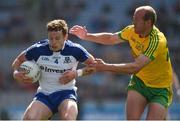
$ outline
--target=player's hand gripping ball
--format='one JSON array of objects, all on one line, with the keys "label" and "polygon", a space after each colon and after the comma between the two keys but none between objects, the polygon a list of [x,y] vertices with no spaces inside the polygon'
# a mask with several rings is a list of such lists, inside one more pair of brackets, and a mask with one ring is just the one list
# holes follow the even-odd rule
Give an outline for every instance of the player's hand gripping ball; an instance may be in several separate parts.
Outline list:
[{"label": "player's hand gripping ball", "polygon": [[23,62],[20,66],[20,70],[26,72],[25,76],[26,75],[28,77],[32,78],[33,79],[33,83],[38,81],[40,79],[41,75],[41,70],[39,66],[34,62],[30,61],[27,61]]}]

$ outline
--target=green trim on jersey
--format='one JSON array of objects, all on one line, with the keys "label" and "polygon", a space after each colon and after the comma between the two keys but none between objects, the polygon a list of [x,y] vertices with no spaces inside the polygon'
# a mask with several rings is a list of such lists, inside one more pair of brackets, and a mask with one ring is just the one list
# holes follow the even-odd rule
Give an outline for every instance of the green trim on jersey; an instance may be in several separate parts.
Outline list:
[{"label": "green trim on jersey", "polygon": [[121,32],[123,32],[130,28],[130,26],[133,26],[131,25],[124,28],[124,29],[118,32],[118,34],[119,38],[123,40],[128,41],[128,40],[123,38],[121,34],[123,33]]},{"label": "green trim on jersey", "polygon": [[121,30],[118,34],[118,35],[121,40],[127,41],[129,41],[125,39],[121,36],[121,32],[122,32]]},{"label": "green trim on jersey", "polygon": [[157,31],[153,30],[150,35],[150,43],[148,47],[144,53],[144,55],[148,57],[152,60],[154,59],[153,52],[154,54],[154,52],[157,48],[159,42],[159,38],[157,34]]}]

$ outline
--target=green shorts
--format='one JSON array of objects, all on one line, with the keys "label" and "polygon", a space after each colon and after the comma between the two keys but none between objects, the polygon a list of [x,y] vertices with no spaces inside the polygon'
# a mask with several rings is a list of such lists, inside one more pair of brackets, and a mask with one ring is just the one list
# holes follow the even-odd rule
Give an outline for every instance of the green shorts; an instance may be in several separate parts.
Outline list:
[{"label": "green shorts", "polygon": [[135,90],[145,97],[147,99],[148,103],[152,103],[153,102],[158,103],[162,105],[166,108],[168,108],[172,101],[172,88],[157,88],[147,87],[142,80],[138,78],[138,77],[134,75],[134,77],[133,75],[128,86],[128,90]]}]

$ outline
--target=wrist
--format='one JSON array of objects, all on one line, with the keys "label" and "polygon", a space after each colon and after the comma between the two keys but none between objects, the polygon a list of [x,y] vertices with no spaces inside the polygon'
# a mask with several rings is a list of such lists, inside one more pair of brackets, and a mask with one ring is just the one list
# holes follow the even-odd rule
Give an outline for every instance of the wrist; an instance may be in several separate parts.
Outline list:
[{"label": "wrist", "polygon": [[14,70],[13,74],[13,78],[17,81],[20,82],[24,81],[18,76],[19,71],[18,70]]},{"label": "wrist", "polygon": [[76,77],[84,76],[83,75],[83,70],[82,69],[78,69],[77,71],[76,69]]},{"label": "wrist", "polygon": [[19,71],[18,70],[14,70],[13,73],[13,75],[16,75]]}]

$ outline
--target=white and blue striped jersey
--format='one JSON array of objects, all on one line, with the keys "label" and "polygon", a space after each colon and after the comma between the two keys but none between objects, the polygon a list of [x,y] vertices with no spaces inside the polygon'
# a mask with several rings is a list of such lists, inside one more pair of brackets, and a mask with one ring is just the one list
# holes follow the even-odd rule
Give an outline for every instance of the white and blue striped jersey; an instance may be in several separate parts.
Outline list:
[{"label": "white and blue striped jersey", "polygon": [[38,92],[42,92],[46,94],[50,94],[54,92],[63,90],[76,89],[75,82],[76,82],[75,79],[68,83],[64,85],[61,85],[59,81],[59,77],[67,70],[76,70],[78,63],[79,62],[83,62],[89,58],[90,56],[90,54],[80,45],[76,43],[74,43],[69,40],[65,41],[64,47],[59,51],[55,52],[51,51],[49,47],[49,41],[50,40],[46,39],[36,43],[25,50],[25,56],[27,60],[31,60],[36,62],[40,67],[42,72],[41,78],[39,81],[39,83]]}]

